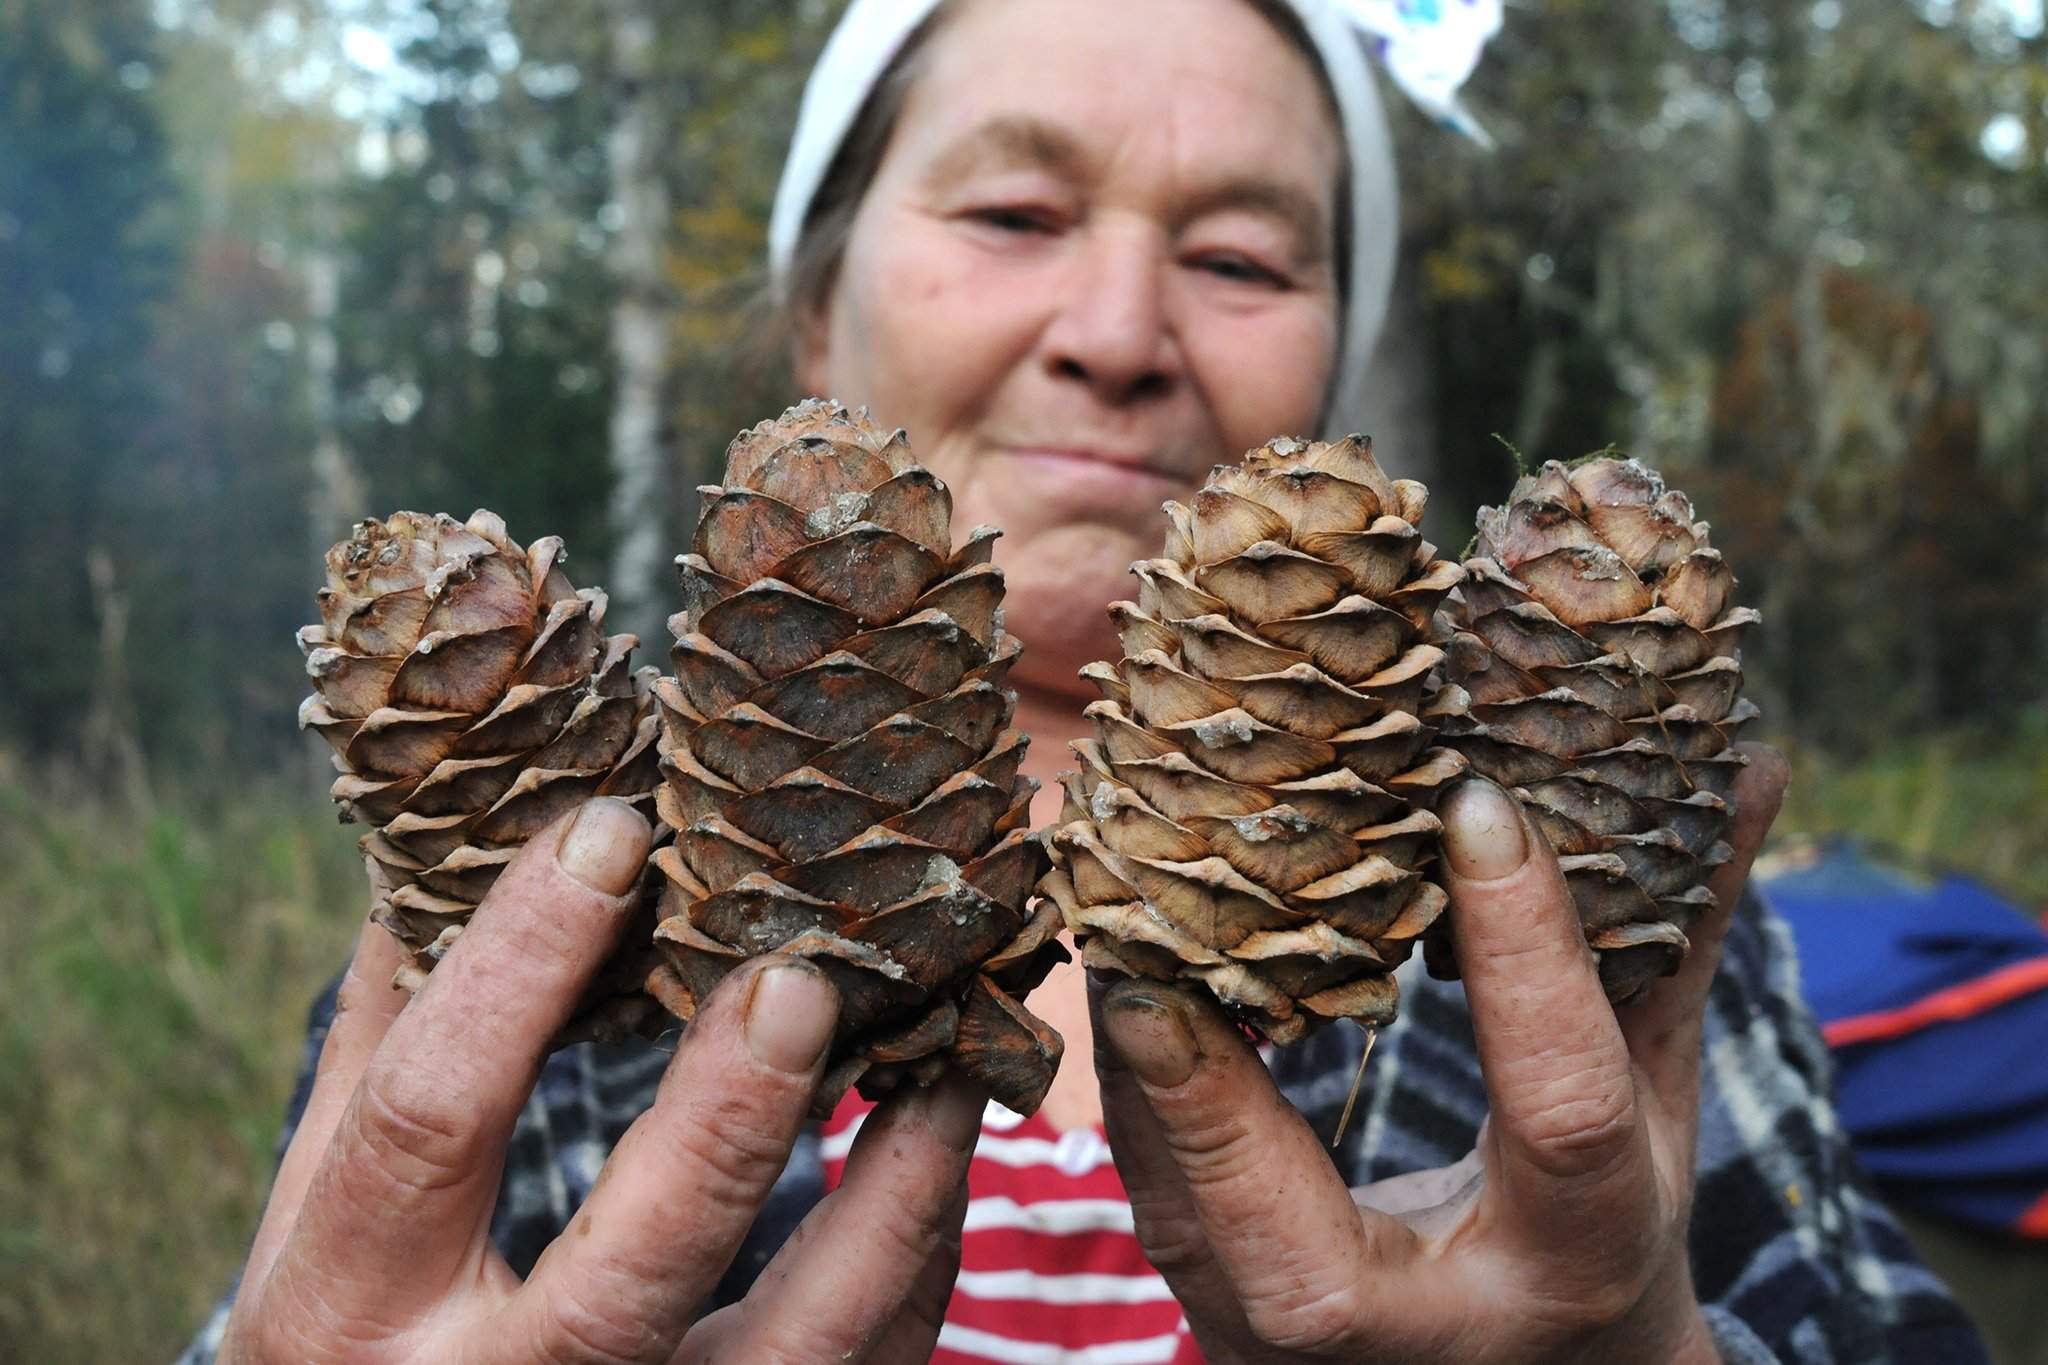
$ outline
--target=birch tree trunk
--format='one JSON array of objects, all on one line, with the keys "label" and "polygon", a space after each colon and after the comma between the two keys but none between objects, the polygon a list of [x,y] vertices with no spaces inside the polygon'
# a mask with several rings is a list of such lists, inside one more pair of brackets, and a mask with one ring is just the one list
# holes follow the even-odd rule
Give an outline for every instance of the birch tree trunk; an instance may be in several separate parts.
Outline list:
[{"label": "birch tree trunk", "polygon": [[311,458],[312,473],[307,510],[309,539],[315,564],[355,520],[374,513],[366,505],[362,479],[340,438],[336,407],[335,374],[338,355],[334,324],[338,301],[340,267],[328,225],[324,220],[305,263],[308,304],[308,331],[305,354],[309,404],[314,440]]},{"label": "birch tree trunk", "polygon": [[667,482],[670,465],[669,394],[671,291],[664,263],[671,204],[662,168],[669,142],[657,80],[660,26],[658,0],[607,0],[614,118],[606,143],[612,195],[621,215],[609,258],[618,290],[609,328],[617,371],[609,438],[614,479],[609,508],[615,548],[605,583],[612,602],[607,628],[629,630],[657,646],[662,639]]}]

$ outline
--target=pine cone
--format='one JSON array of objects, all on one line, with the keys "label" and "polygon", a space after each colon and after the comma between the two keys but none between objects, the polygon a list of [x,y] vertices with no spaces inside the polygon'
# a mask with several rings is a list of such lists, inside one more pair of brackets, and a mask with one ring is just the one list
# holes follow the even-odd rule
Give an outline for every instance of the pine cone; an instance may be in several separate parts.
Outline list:
[{"label": "pine cone", "polygon": [[1015,1111],[1032,1113],[1049,1085],[1063,1045],[1058,1034],[1017,1003],[1064,954],[1051,907],[1025,908],[1046,856],[1028,828],[1034,781],[1018,774],[1027,738],[1008,726],[1016,698],[1001,687],[1020,647],[1001,627],[1002,573],[989,562],[996,530],[977,527],[957,552],[950,543],[951,498],[944,484],[914,462],[903,432],[883,433],[861,412],[813,400],[743,433],[730,445],[724,486],[706,488],[693,552],[678,558],[687,609],[672,619],[674,676],[655,685],[663,720],[660,813],[677,838],[654,856],[665,881],[657,943],[668,959],[647,987],[686,1022],[715,983],[739,962],[771,950],[800,955],[823,969],[841,992],[843,1014],[815,1107],[826,1113],[850,1083],[873,1099],[908,1078],[926,1084],[954,1065]]},{"label": "pine cone", "polygon": [[[569,808],[594,794],[616,795],[649,806],[658,775],[650,670],[629,671],[635,637],[601,635],[606,598],[600,589],[574,590],[561,571],[562,541],[550,536],[521,549],[495,514],[479,510],[467,522],[400,511],[386,521],[365,521],[326,555],[328,585],[318,593],[321,622],[297,633],[316,692],[303,702],[298,721],[330,741],[341,773],[331,790],[343,818],[374,827],[362,840],[373,882],[372,918],[396,936],[411,954],[397,981],[414,990],[460,934],[475,907],[522,844]],[[600,978],[558,1043],[623,1034],[661,1017],[640,986],[651,963],[643,946],[626,948]]]},{"label": "pine cone", "polygon": [[1141,601],[1113,603],[1124,659],[1082,670],[1104,695],[1086,709],[1097,736],[1073,745],[1082,767],[1065,778],[1067,799],[1043,892],[1060,906],[1089,966],[1136,976],[1200,981],[1243,1022],[1277,1042],[1289,1042],[1336,1017],[1380,1025],[1396,1013],[1393,971],[1444,907],[1444,893],[1421,873],[1436,854],[1441,825],[1429,809],[1464,761],[1432,744],[1434,729],[1417,714],[1442,651],[1429,642],[1437,606],[1463,575],[1417,532],[1427,491],[1417,482],[1388,480],[1362,437],[1329,444],[1279,439],[1214,472],[1190,508],[1170,502],[1165,557],[1135,564]]},{"label": "pine cone", "polygon": [[[1757,708],[1740,696],[1739,639],[1758,614],[1730,603],[1736,581],[1685,497],[1637,461],[1599,458],[1568,468],[1553,461],[1518,484],[1505,508],[1483,508],[1467,581],[1451,610],[1460,629],[1447,646],[1447,685],[1436,706],[1446,744],[1464,753],[1475,769],[1514,791],[1559,855],[1610,999],[1628,1002],[1677,967],[1688,947],[1685,928],[1714,903],[1703,878],[1726,857],[1729,789],[1744,761],[1729,745]],[[1431,969],[1451,973],[1446,939],[1430,944]]]}]

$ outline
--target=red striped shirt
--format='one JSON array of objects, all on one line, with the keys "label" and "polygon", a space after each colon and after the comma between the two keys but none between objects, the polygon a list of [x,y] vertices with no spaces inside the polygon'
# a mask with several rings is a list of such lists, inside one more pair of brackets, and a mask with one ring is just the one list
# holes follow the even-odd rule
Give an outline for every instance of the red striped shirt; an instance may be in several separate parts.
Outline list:
[{"label": "red striped shirt", "polygon": [[[1026,1118],[991,1102],[968,1174],[969,1195],[958,1278],[932,1361],[946,1365],[1201,1365],[1180,1308],[1133,1235],[1130,1207],[1100,1127],[1059,1133],[1041,1116]],[[822,1130],[826,1188],[838,1186],[855,1133],[873,1106],[850,1093]]]}]

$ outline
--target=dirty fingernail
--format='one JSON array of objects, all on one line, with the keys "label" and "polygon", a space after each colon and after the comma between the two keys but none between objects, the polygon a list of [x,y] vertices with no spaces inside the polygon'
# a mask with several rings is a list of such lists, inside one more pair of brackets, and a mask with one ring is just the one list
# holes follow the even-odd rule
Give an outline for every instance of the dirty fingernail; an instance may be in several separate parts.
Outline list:
[{"label": "dirty fingernail", "polygon": [[1191,1027],[1178,1006],[1148,994],[1128,993],[1112,997],[1103,1008],[1104,1026],[1119,1057],[1145,1084],[1169,1090],[1184,1083],[1193,1072],[1199,1054]]},{"label": "dirty fingernail", "polygon": [[1471,778],[1459,784],[1446,796],[1438,811],[1444,825],[1443,846],[1451,869],[1461,877],[1487,881],[1504,876],[1519,868],[1527,857],[1527,835],[1521,815],[1513,799],[1501,787],[1483,778]]},{"label": "dirty fingernail", "polygon": [[756,976],[745,1014],[744,1032],[750,1050],[761,1063],[785,1072],[806,1073],[815,1066],[835,1032],[839,1003],[837,991],[821,971],[805,962],[792,960],[769,965]]},{"label": "dirty fingernail", "polygon": [[1131,979],[1125,975],[1100,968],[1091,967],[1086,970],[1086,990],[1090,1000],[1096,1000],[1105,996],[1110,989],[1120,982]]},{"label": "dirty fingernail", "polygon": [[566,874],[584,886],[607,896],[624,895],[639,878],[651,845],[651,833],[646,819],[627,803],[614,797],[597,797],[585,803],[562,836],[556,850],[557,864]]}]

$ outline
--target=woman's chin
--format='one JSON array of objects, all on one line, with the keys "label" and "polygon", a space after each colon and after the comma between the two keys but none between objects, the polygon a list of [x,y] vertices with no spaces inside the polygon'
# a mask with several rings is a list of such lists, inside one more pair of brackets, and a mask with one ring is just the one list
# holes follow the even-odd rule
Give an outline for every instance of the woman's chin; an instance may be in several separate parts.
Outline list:
[{"label": "woman's chin", "polygon": [[1016,675],[1029,685],[1067,690],[1077,687],[1074,672],[1092,660],[1117,657],[1118,641],[1105,611],[1111,601],[1135,599],[1138,585],[1128,572],[1132,562],[1158,556],[1163,538],[1164,522],[1156,530],[1148,525],[1142,535],[1125,529],[1080,523],[1018,534],[997,545],[995,562],[1004,569],[1009,588],[1004,605],[1005,626],[1026,647]]}]

